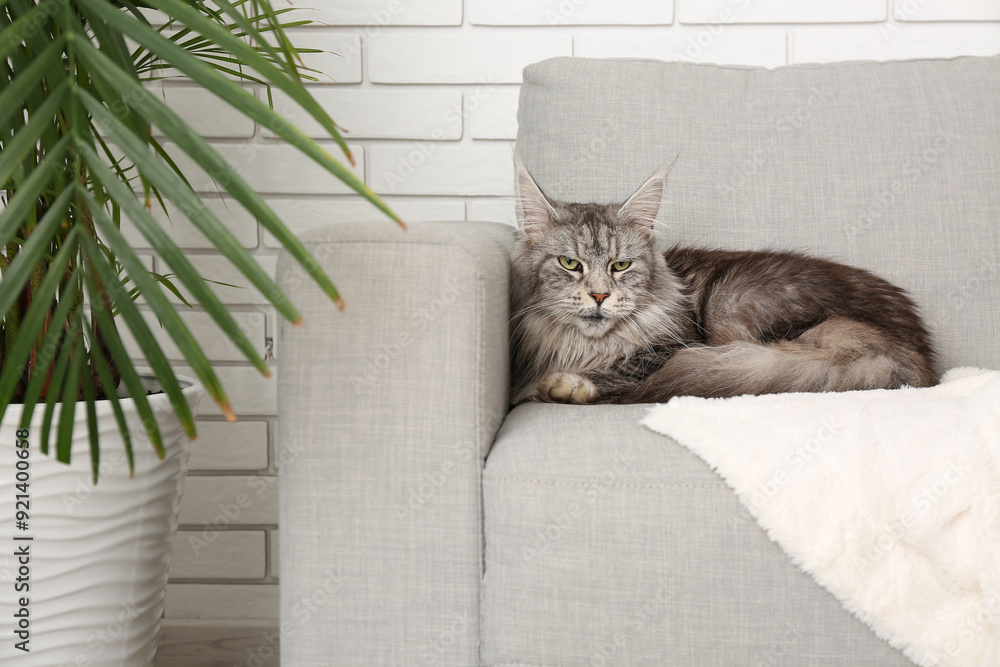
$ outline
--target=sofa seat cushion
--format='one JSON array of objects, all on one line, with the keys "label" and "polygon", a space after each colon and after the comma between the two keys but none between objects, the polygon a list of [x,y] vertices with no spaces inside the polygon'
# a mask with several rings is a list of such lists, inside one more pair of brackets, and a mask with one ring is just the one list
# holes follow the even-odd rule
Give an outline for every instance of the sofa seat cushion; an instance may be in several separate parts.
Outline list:
[{"label": "sofa seat cushion", "polygon": [[877,636],[789,560],[740,505],[734,494],[702,461],[675,442],[638,425],[648,406],[573,406],[526,403],[510,412],[488,457],[484,471],[485,571],[481,613],[483,666],[606,665],[658,666],[755,665],[893,667],[913,664]]}]

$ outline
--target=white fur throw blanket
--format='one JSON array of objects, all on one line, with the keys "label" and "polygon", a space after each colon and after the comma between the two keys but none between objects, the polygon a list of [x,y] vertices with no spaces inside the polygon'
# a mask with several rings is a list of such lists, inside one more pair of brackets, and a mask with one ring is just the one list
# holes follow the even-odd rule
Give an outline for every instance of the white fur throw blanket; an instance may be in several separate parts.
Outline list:
[{"label": "white fur throw blanket", "polygon": [[1000,667],[1000,372],[953,368],[936,387],[815,394],[786,394],[715,399],[680,397],[651,409],[642,424],[683,444],[714,467],[758,522],[798,565],[884,639],[922,667]]}]

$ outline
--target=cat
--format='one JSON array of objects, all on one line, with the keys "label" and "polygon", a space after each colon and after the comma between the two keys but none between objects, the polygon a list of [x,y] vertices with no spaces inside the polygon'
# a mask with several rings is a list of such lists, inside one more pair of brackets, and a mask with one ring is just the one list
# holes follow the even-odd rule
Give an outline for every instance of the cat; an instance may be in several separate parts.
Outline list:
[{"label": "cat", "polygon": [[932,386],[939,380],[930,335],[906,292],[868,271],[794,252],[714,250],[676,246],[662,254],[657,249],[653,231],[671,164],[655,173],[623,204],[564,203],[546,196],[519,159],[515,156],[516,194],[524,218],[512,259],[512,404],[535,401],[582,404],[664,402],[677,395],[713,397],[790,392],[812,392]]}]

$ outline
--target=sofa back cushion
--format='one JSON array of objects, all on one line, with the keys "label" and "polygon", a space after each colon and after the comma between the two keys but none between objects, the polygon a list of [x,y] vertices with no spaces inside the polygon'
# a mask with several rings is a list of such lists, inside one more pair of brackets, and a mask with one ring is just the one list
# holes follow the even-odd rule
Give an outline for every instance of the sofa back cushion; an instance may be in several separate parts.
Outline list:
[{"label": "sofa back cushion", "polygon": [[518,149],[542,189],[559,200],[609,203],[623,201],[659,166],[677,156],[660,213],[662,244],[678,243],[739,249],[796,249],[867,268],[909,290],[935,334],[943,368],[964,364],[1000,368],[1000,56],[876,63],[861,62],[781,67],[776,70],[643,60],[552,59],[526,67],[520,96]]}]

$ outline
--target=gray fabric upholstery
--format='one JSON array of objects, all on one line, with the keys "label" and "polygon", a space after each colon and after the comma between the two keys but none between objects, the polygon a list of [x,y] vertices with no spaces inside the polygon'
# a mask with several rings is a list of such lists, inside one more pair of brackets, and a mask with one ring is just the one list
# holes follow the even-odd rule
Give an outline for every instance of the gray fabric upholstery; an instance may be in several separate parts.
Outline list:
[{"label": "gray fabric upholstery", "polygon": [[790,561],[741,506],[723,481],[689,450],[637,423],[649,406],[573,406],[530,404],[515,408],[504,423],[488,459],[483,478],[486,554],[483,606],[482,665],[625,665],[659,667],[783,665],[789,667],[901,667],[913,664],[867,628]]},{"label": "gray fabric upholstery", "polygon": [[[510,413],[483,471],[483,463],[507,407],[509,227],[465,222],[417,225],[405,234],[389,225],[335,225],[310,232],[306,244],[342,289],[349,308],[340,314],[285,254],[279,262],[279,281],[304,312],[306,326],[281,328],[279,390],[282,660],[293,666],[427,664],[469,666],[668,665],[903,666],[909,661],[859,623],[772,544],[715,475],[678,445],[637,425],[643,407],[526,405]],[[552,60],[526,68],[519,113],[519,151],[542,186],[556,198],[581,201],[622,201],[661,163],[679,153],[662,212],[662,241],[737,248],[803,249],[874,270],[910,290],[937,334],[945,367],[966,363],[1000,368],[1000,57],[893,63],[849,63],[768,70],[645,61]]]},{"label": "gray fabric upholstery", "polygon": [[286,254],[279,262],[278,278],[306,319],[300,330],[284,324],[279,348],[279,430],[282,621],[291,629],[282,642],[282,663],[299,667],[342,665],[400,665],[431,657],[440,665],[476,665],[479,636],[479,583],[482,569],[480,470],[508,400],[507,304],[510,228],[490,223],[414,224],[407,233],[384,224],[340,225],[312,231],[303,241],[339,287],[348,306],[340,313]]},{"label": "gray fabric upholstery", "polygon": [[1000,366],[1000,56],[880,63],[863,62],[784,67],[773,70],[637,60],[554,59],[526,67],[519,108],[518,150],[543,190],[556,198],[573,201],[622,202],[661,164],[679,154],[660,213],[662,241],[728,248],[789,248],[811,252],[873,270],[910,291],[933,327],[945,368],[959,365]]}]

